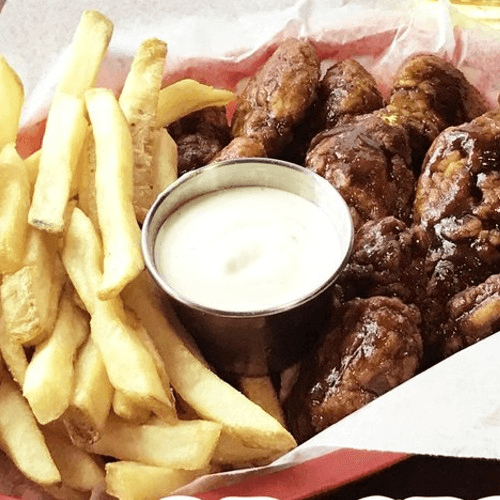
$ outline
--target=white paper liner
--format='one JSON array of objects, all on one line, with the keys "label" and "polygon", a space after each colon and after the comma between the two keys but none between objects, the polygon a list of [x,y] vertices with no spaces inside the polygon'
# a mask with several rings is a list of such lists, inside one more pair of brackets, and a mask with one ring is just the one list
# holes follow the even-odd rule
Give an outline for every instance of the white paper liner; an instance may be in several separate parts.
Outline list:
[{"label": "white paper liner", "polygon": [[[4,56],[20,75],[24,83],[26,96],[22,119],[22,126],[28,126],[45,116],[64,60],[64,54],[84,9],[96,9],[108,16],[115,25],[115,32],[97,85],[120,89],[137,46],[146,38],[157,37],[168,42],[169,51],[165,83],[187,75],[221,87],[234,88],[239,80],[253,73],[277,42],[289,36],[308,36],[314,40],[324,64],[349,57],[356,57],[374,76],[385,94],[395,70],[408,55],[417,52],[434,52],[454,62],[485,95],[491,106],[495,106],[500,88],[500,32],[464,19],[453,7],[443,0],[433,4],[409,0],[331,0],[327,6],[322,0],[258,0],[251,2],[169,0],[168,4],[159,0],[141,4],[134,0],[108,1],[47,1],[42,4],[37,0],[12,1],[8,0],[0,17],[0,44]],[[268,467],[211,476],[197,481],[181,491],[191,493],[229,484],[242,478],[303,462],[343,447],[450,456],[500,458],[500,365],[495,354],[500,352],[500,335],[497,334],[439,364],[382,397],[318,435]],[[0,476],[0,491],[8,492]]]}]

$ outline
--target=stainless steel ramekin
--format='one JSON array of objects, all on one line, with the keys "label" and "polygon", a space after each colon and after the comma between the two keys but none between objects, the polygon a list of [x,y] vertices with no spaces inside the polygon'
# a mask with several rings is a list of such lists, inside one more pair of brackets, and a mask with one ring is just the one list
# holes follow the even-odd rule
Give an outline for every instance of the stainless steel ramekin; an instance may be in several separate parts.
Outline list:
[{"label": "stainless steel ramekin", "polygon": [[[228,374],[258,376],[279,371],[297,362],[313,345],[326,326],[331,317],[332,307],[331,293],[332,285],[349,257],[353,242],[353,224],[349,209],[338,191],[327,181],[311,171],[290,163],[271,159],[249,158],[214,163],[184,175],[159,195],[146,216],[142,229],[142,247],[146,266],[159,287],[165,292],[165,300],[171,301],[180,319],[196,341],[207,360],[218,371]],[[155,263],[154,252],[156,237],[164,221],[181,205],[203,194],[239,186],[258,186],[275,188],[291,192],[311,201],[321,208],[336,225],[342,257],[340,266],[323,284],[311,293],[298,297],[294,301],[275,308],[248,312],[235,312],[208,308],[194,302],[174,289],[160,274]]]}]

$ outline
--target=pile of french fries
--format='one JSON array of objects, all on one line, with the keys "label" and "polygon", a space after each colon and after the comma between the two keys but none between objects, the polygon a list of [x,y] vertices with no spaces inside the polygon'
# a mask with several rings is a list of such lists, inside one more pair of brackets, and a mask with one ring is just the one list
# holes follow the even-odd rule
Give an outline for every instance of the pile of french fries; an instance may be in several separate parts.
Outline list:
[{"label": "pile of french fries", "polygon": [[212,105],[225,105],[234,98],[233,93],[186,79],[161,89],[167,51],[165,42],[155,39],[145,40],[138,48],[120,96],[95,84],[113,32],[113,24],[99,12],[85,11],[71,42],[68,57],[49,110],[41,149],[25,159],[15,150],[24,97],[22,82],[4,58],[0,58],[0,308],[0,447],[28,479],[45,487],[56,499],[89,498],[91,490],[103,485],[108,494],[124,500],[159,499],[201,475],[227,469],[268,463],[295,446],[295,440],[285,428],[276,393],[268,379],[242,380],[240,391],[222,380],[210,369],[174,314],[163,302],[145,269],[140,247],[140,225],[155,196],[177,177],[176,146],[164,127],[191,112]]}]

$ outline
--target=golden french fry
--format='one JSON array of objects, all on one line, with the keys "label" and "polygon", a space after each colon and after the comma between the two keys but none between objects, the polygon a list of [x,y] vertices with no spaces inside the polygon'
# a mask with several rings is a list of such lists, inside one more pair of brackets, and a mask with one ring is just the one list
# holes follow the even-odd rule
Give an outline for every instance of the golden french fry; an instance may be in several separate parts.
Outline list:
[{"label": "golden french fry", "polygon": [[59,233],[64,230],[64,215],[69,198],[75,170],[85,137],[88,125],[85,115],[85,106],[82,99],[69,94],[57,93],[49,110],[40,156],[39,169],[34,189],[32,201],[28,216],[30,224],[42,230]]},{"label": "golden french fry", "polygon": [[94,86],[96,81],[113,32],[113,24],[100,12],[89,10],[83,12],[68,52],[63,73],[59,80],[55,93],[65,93],[81,98],[86,90]]},{"label": "golden french fry", "polygon": [[242,377],[239,381],[239,385],[242,392],[252,401],[264,409],[264,410],[275,418],[285,427],[285,419],[282,407],[272,382],[268,376],[261,377]]},{"label": "golden french fry", "polygon": [[[133,327],[127,323],[122,303],[118,300],[110,301],[97,301],[91,321],[91,334],[101,353],[110,380],[115,389],[121,392],[137,404],[151,410],[156,414],[168,421],[175,420],[175,408],[171,392],[163,386],[153,359],[149,351],[144,345]],[[119,352],[120,356],[115,355]]]},{"label": "golden french fry", "polygon": [[23,160],[27,169],[30,186],[33,188],[36,182],[36,179],[38,175],[40,158],[41,154],[41,149],[39,149]]},{"label": "golden french fry", "polygon": [[121,300],[119,296],[107,301],[101,301],[96,298],[96,291],[101,283],[100,258],[102,254],[99,240],[91,222],[80,209],[75,208],[72,213],[65,236],[62,254],[63,262],[75,287],[91,316],[91,334],[101,353],[111,383],[115,388],[140,405],[148,408],[169,421],[175,419],[175,407],[169,388],[164,387],[150,351],[141,338],[142,334],[130,324]]},{"label": "golden french fry", "polygon": [[137,404],[137,403],[126,395],[119,391],[114,391],[112,406],[115,414],[125,420],[131,421],[135,423],[144,423],[150,419],[151,415],[150,409]]},{"label": "golden french fry", "polygon": [[165,127],[184,116],[209,106],[223,106],[234,100],[237,95],[229,90],[215,88],[209,85],[203,84],[191,79],[184,79],[169,85],[160,90],[158,106],[157,127]]},{"label": "golden french fry", "polygon": [[223,430],[211,461],[214,464],[236,468],[255,467],[269,464],[283,454],[281,451],[275,451],[268,448],[258,448],[246,446],[238,437],[229,434]]},{"label": "golden french fry", "polygon": [[118,295],[124,286],[140,273],[144,266],[140,243],[140,229],[136,220],[132,202],[133,182],[133,161],[132,140],[128,124],[112,92],[106,89],[91,89],[85,93],[88,111],[93,129],[96,152],[96,195],[98,218],[103,241],[104,253],[104,271],[102,283],[97,293],[100,300],[107,300]]},{"label": "golden french fry", "polygon": [[20,268],[24,253],[28,227],[27,220],[31,194],[28,174],[23,162],[19,157],[15,157],[8,161],[0,162],[0,225],[1,229],[0,234],[0,274],[15,271]]},{"label": "golden french fry", "polygon": [[178,469],[193,470],[204,468],[209,464],[220,435],[221,429],[220,424],[203,420],[185,421],[180,421],[174,425],[162,424],[147,424],[137,425],[120,419],[111,413],[100,439],[87,449],[91,452],[124,460],[136,461],[145,464]]},{"label": "golden french fry", "polygon": [[0,352],[6,367],[10,373],[14,381],[21,386],[24,382],[25,374],[28,366],[28,362],[26,354],[22,345],[7,335],[3,316],[0,313]]},{"label": "golden french fry", "polygon": [[61,301],[58,317],[52,334],[47,340],[37,346],[26,372],[23,387],[23,394],[28,401],[37,420],[41,424],[46,424],[60,417],[68,407],[73,393],[74,371],[74,362],[77,350],[89,335],[89,319],[85,313],[75,305],[68,294],[63,294]]},{"label": "golden french fry", "polygon": [[23,474],[34,482],[45,485],[60,483],[61,477],[46,445],[42,432],[38,427],[27,401],[23,397],[18,387],[6,376],[0,384],[0,446],[9,456]]},{"label": "golden french fry", "polygon": [[160,89],[166,57],[167,49],[165,42],[152,38],[142,42],[136,53],[119,98],[119,103],[130,126],[132,138],[134,159],[134,193],[133,197],[136,216],[138,221],[142,222],[149,208],[154,201],[152,161],[153,156],[154,134]]},{"label": "golden french fry", "polygon": [[75,364],[74,383],[74,389],[69,406],[63,417],[63,421],[72,441],[76,444],[81,446],[92,443],[98,440],[103,429],[110,410],[114,391],[109,379],[100,352],[91,337],[86,342],[80,350]]},{"label": "golden french fry", "polygon": [[61,255],[64,266],[79,296],[88,312],[92,315],[95,309],[96,295],[96,291],[99,287],[102,281],[102,268],[103,252],[101,242],[92,221],[78,208],[72,210],[67,229],[64,235],[63,247]]},{"label": "golden french fry", "polygon": [[96,158],[95,151],[95,143],[92,128],[90,125],[87,134],[80,157],[78,168],[80,172],[80,181],[78,187],[78,206],[91,220],[98,232],[100,232],[97,211],[95,181]]},{"label": "golden french fry", "polygon": [[0,128],[0,151],[9,142],[15,143],[18,131],[20,117],[22,108],[24,101],[24,89],[21,81],[17,73],[12,69],[3,56],[0,56],[0,111],[2,118],[2,125]]},{"label": "golden french fry", "polygon": [[156,196],[177,179],[178,173],[177,167],[178,161],[177,145],[173,139],[165,128],[162,128],[154,131],[153,158],[152,162],[153,182],[153,194]]},{"label": "golden french fry", "polygon": [[20,343],[24,344],[42,340],[51,333],[56,319],[61,291],[66,278],[58,253],[57,240],[54,236],[30,226],[28,232],[25,253],[21,268],[15,272],[5,275],[0,290],[0,296],[3,306],[7,334]]},{"label": "golden french fry", "polygon": [[46,429],[43,432],[47,446],[54,461],[61,475],[62,483],[78,491],[90,491],[96,487],[104,481],[104,465],[101,459],[72,444],[68,439]]},{"label": "golden french fry", "polygon": [[291,434],[274,418],[216,375],[199,357],[191,351],[176,332],[184,330],[172,310],[168,311],[162,303],[154,284],[146,273],[142,273],[136,280],[126,287],[123,293],[126,304],[133,309],[150,335],[164,360],[173,388],[194,410],[202,418],[222,424],[224,431],[238,438],[249,448],[262,448],[283,453],[293,448],[297,444]]},{"label": "golden french fry", "polygon": [[106,492],[122,500],[157,500],[173,492],[182,486],[205,474],[211,472],[208,468],[195,471],[189,470],[179,470],[147,465],[136,462],[126,461],[118,461],[106,464]]}]

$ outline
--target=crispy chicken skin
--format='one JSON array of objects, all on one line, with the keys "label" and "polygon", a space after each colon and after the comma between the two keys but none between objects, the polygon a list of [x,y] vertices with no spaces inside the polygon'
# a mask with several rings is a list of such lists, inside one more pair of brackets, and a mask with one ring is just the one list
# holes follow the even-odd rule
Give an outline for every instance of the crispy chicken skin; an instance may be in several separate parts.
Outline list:
[{"label": "crispy chicken skin", "polygon": [[376,112],[347,119],[336,127],[327,130],[315,136],[306,157],[305,166],[328,180],[344,197],[351,210],[356,228],[360,227],[364,222],[392,215],[404,221],[408,221],[411,213],[411,202],[413,198],[415,178],[409,166],[411,152],[406,131],[400,126],[389,124],[381,118],[380,113]]},{"label": "crispy chicken skin", "polygon": [[365,299],[355,299],[346,303],[337,314],[336,323],[313,354],[302,364],[308,368],[300,372],[299,378],[285,403],[285,409],[291,430],[297,440],[302,442],[413,376],[419,367],[422,354],[422,342],[419,331],[420,315],[417,307],[405,305],[400,299],[380,296],[375,296]]},{"label": "crispy chicken skin", "polygon": [[281,43],[272,55],[248,82],[244,90],[238,96],[232,122],[232,132],[234,137],[244,137],[251,138],[262,144],[267,156],[275,158],[291,139],[293,127],[304,118],[306,112],[315,98],[320,75],[320,62],[314,46],[309,41],[292,38]]},{"label": "crispy chicken skin", "polygon": [[461,124],[470,121],[486,112],[488,108],[484,99],[479,92],[454,65],[435,55],[429,54],[417,54],[408,58],[401,66],[394,78],[392,89],[385,111],[387,119],[404,127],[408,132],[412,149],[413,168],[418,172],[427,150],[437,135],[447,127]]},{"label": "crispy chicken skin", "polygon": [[186,172],[196,169],[211,162],[220,150],[228,144],[230,140],[230,129],[226,114],[226,110],[224,106],[212,106],[192,113],[171,124],[168,128],[170,134],[177,144],[178,152],[178,174],[181,175]]}]

